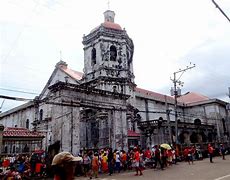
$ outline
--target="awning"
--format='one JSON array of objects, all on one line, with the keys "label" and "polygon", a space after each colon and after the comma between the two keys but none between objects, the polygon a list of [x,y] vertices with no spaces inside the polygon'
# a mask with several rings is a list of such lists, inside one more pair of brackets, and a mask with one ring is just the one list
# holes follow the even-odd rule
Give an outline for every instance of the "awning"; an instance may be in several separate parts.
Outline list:
[{"label": "awning", "polygon": [[136,131],[128,130],[128,137],[140,137],[141,136],[140,133],[134,132]]}]

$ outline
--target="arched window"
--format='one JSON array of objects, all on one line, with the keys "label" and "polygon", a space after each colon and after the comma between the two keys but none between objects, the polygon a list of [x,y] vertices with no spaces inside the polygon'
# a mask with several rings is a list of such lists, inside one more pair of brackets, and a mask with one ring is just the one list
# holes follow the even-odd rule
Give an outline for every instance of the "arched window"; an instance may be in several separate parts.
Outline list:
[{"label": "arched window", "polygon": [[225,120],[226,119],[222,118],[223,129],[225,133],[227,129],[226,128]]},{"label": "arched window", "polygon": [[163,122],[163,118],[161,117],[159,117],[158,122],[158,128],[161,128]]},{"label": "arched window", "polygon": [[8,153],[8,148],[9,147],[5,146],[4,151],[4,153]]},{"label": "arched window", "polygon": [[91,64],[94,65],[96,64],[96,49],[94,47],[91,52]]},{"label": "arched window", "polygon": [[117,92],[117,86],[113,86],[113,92]]},{"label": "arched window", "polygon": [[13,146],[12,151],[12,153],[15,153],[16,151],[15,152],[16,148],[17,147]]},{"label": "arched window", "polygon": [[195,119],[194,122],[194,124],[198,126],[201,125],[201,120],[199,119]]},{"label": "arched window", "polygon": [[29,129],[29,119],[27,119],[26,122],[26,128]]},{"label": "arched window", "polygon": [[117,51],[116,47],[112,45],[110,48],[110,60],[112,61],[116,61],[117,55]]},{"label": "arched window", "polygon": [[135,122],[133,122],[132,125],[132,129],[130,130],[135,131],[136,129]]},{"label": "arched window", "polygon": [[39,113],[39,120],[41,121],[43,118],[43,109],[41,109]]}]

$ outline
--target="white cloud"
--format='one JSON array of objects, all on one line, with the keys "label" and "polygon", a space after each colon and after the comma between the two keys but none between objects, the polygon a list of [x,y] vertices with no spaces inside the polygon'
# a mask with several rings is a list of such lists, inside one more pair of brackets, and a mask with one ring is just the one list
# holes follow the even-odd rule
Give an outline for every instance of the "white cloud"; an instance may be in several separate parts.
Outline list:
[{"label": "white cloud", "polygon": [[[110,7],[116,14],[115,21],[127,30],[129,36],[133,39],[135,47],[134,58],[134,72],[136,77],[135,81],[138,86],[163,93],[169,94],[169,90],[172,85],[170,78],[174,71],[187,66],[189,62],[196,63],[197,67],[185,73],[181,79],[186,82],[183,91],[196,91],[213,96],[226,90],[229,85],[228,66],[229,68],[230,26],[227,20],[219,11],[210,0],[173,0],[153,0],[133,1],[111,0]],[[59,61],[59,52],[61,49],[64,59],[71,68],[82,71],[84,62],[82,39],[83,34],[87,34],[94,28],[103,22],[103,13],[107,8],[107,1],[105,0],[29,0],[7,0],[0,2],[0,55],[1,59],[0,64],[1,77],[0,82],[1,86],[23,88],[27,87],[33,91],[38,91],[42,89],[54,68],[55,64]],[[229,17],[230,15],[230,5],[229,0],[216,1]],[[202,87],[203,83],[207,84],[207,88]],[[221,85],[215,86],[220,81]]]}]

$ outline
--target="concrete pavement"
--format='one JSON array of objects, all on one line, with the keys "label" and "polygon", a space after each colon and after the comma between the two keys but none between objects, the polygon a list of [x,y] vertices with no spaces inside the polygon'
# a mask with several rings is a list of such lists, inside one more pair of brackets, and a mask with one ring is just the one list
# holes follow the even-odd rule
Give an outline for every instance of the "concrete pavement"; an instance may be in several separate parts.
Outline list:
[{"label": "concrete pavement", "polygon": [[[101,174],[97,180],[116,180],[120,179],[135,180],[139,179],[142,180],[151,180],[155,179],[160,180],[230,180],[230,156],[226,156],[226,160],[222,160],[221,157],[214,157],[213,161],[215,162],[210,164],[209,159],[205,159],[201,161],[194,161],[194,164],[189,165],[188,163],[184,162],[179,162],[178,165],[174,165],[165,169],[164,171],[160,170],[148,169],[143,171],[144,175],[142,176],[134,176],[135,172],[133,171],[126,172],[116,173],[111,176],[110,176],[106,174]],[[82,177],[76,177],[75,180],[86,180],[90,178]]]}]

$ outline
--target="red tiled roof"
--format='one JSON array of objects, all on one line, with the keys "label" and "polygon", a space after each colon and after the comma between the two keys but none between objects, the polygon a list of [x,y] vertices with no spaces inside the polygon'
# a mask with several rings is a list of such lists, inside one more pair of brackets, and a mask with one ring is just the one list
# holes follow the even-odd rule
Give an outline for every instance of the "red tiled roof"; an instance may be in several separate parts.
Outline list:
[{"label": "red tiled roof", "polygon": [[25,128],[18,128],[8,127],[4,129],[3,133],[3,137],[40,137],[40,138],[44,137],[41,133],[33,131],[31,131]]},{"label": "red tiled roof", "polygon": [[100,23],[102,24],[96,27],[90,31],[91,33],[95,31],[101,27],[102,26],[109,29],[122,30],[121,26],[119,24],[107,21],[103,23]]},{"label": "red tiled roof", "polygon": [[178,100],[180,102],[187,103],[185,104],[191,103],[203,101],[209,100],[211,99],[206,96],[202,95],[198,93],[190,92],[187,93],[179,97]]},{"label": "red tiled roof", "polygon": [[59,66],[61,70],[62,70],[76,80],[78,80],[82,79],[83,73],[70,69],[65,66]]},{"label": "red tiled roof", "polygon": [[136,133],[135,131],[129,130],[128,131],[128,136],[131,137],[140,137],[140,133]]},{"label": "red tiled roof", "polygon": [[[211,99],[206,96],[202,95],[198,93],[190,92],[187,93],[179,97],[178,98],[178,102],[181,103],[185,103],[185,104],[209,100]],[[136,92],[141,94],[144,95],[153,97],[156,100],[163,102],[165,102],[165,98],[167,98],[167,102],[170,103],[174,103],[174,97],[169,96],[151,91],[137,87],[135,89]],[[76,80],[81,80],[83,75],[83,73],[70,69],[65,65],[59,65],[59,68]],[[117,28],[121,30],[121,29],[120,25],[110,22],[101,23],[109,28]]]},{"label": "red tiled roof", "polygon": [[137,92],[141,94],[150,96],[155,97],[153,98],[162,102],[165,102],[165,98],[167,98],[168,103],[170,102],[174,102],[174,98],[170,96],[165,95],[151,91],[136,87],[135,90]]},{"label": "red tiled roof", "polygon": [[103,23],[102,22],[102,26],[104,26],[106,28],[118,30],[122,30],[121,26],[118,24],[111,22],[107,21]]}]

